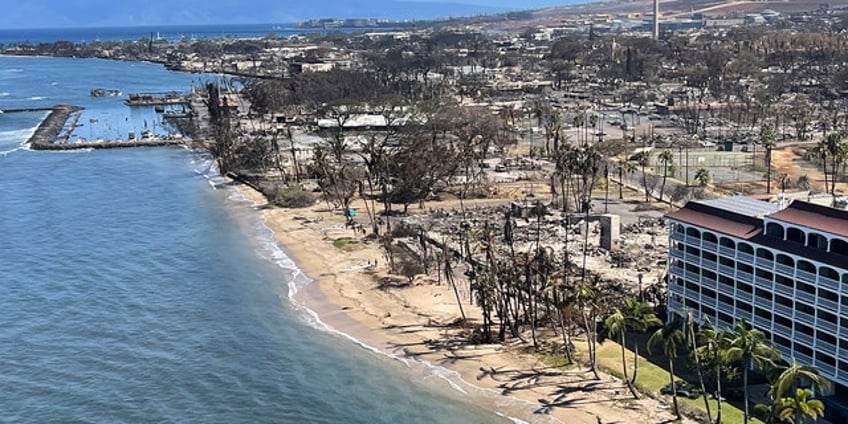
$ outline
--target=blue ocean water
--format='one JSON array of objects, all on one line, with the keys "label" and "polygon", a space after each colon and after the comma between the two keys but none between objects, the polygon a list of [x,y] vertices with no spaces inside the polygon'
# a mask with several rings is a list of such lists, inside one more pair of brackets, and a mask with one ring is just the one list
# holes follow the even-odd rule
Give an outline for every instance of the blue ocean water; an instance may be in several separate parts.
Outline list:
[{"label": "blue ocean water", "polygon": [[12,45],[26,43],[30,44],[47,43],[61,40],[77,43],[85,43],[97,41],[132,41],[151,38],[171,41],[230,37],[235,38],[259,38],[271,35],[284,37],[303,32],[290,24],[277,25],[271,24],[231,24],[229,25],[198,25],[164,26],[108,27],[22,29],[0,29],[0,44]]},{"label": "blue ocean water", "polygon": [[171,41],[186,41],[227,38],[261,38],[269,36],[284,37],[305,33],[354,32],[378,30],[385,31],[392,29],[387,27],[373,29],[363,28],[348,28],[344,27],[327,29],[297,28],[295,24],[228,24],[224,25],[180,25],[117,27],[54,28],[32,29],[0,29],[0,44],[8,45],[48,43],[59,41],[67,41],[75,43],[88,43],[98,41],[137,41],[143,39],[151,39]]},{"label": "blue ocean water", "polygon": [[[226,189],[214,189],[206,178],[216,178],[207,158],[180,148],[148,148],[104,151],[34,152],[20,146],[43,115],[0,113],[0,392],[0,422],[363,423],[495,423],[508,421],[487,408],[476,406],[464,392],[453,389],[430,368],[409,365],[378,355],[316,326],[302,308],[288,300],[292,281],[305,285],[262,223],[261,214]],[[141,111],[130,112],[118,99],[88,97],[89,82],[123,91],[185,88],[198,76],[167,72],[156,65],[93,60],[4,58],[0,60],[0,109],[62,102],[86,105],[86,116],[101,118],[92,132],[124,131],[148,117]]]}]

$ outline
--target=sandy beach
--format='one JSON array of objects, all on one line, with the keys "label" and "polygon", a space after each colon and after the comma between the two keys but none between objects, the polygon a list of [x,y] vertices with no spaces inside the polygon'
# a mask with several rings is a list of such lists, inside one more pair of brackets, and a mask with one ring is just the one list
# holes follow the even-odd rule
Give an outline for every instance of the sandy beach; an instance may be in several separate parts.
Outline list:
[{"label": "sandy beach", "polygon": [[[668,406],[654,399],[633,400],[620,380],[604,373],[597,382],[585,367],[553,367],[521,343],[505,345],[468,345],[462,333],[466,330],[449,326],[460,317],[453,291],[449,286],[422,275],[408,285],[403,277],[387,278],[384,257],[376,243],[366,243],[352,230],[344,227],[344,217],[339,213],[327,212],[325,203],[302,209],[285,209],[269,207],[261,194],[244,185],[238,185],[240,192],[265,214],[267,224],[301,270],[317,283],[298,293],[298,300],[317,313],[322,321],[334,329],[382,352],[395,356],[410,358],[455,371],[466,382],[481,389],[486,396],[472,396],[472,401],[527,422],[559,422],[584,424],[613,423],[657,423],[674,421]],[[477,320],[480,312],[464,298],[464,310],[471,321]],[[348,236],[356,241],[339,247],[332,241]],[[427,203],[429,208],[450,206]]]}]

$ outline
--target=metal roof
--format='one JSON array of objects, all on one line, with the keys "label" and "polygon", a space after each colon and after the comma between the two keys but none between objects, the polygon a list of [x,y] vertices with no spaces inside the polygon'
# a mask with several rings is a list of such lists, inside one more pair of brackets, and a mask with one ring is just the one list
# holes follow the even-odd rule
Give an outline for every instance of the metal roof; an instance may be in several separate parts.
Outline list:
[{"label": "metal roof", "polygon": [[755,218],[761,218],[766,215],[780,211],[779,205],[743,196],[734,196],[708,200],[698,201],[700,203],[737,214]]}]

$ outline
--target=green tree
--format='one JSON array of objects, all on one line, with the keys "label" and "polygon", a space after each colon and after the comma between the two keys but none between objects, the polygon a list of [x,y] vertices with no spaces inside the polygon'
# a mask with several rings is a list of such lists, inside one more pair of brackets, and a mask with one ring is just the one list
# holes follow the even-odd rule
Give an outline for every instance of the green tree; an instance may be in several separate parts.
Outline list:
[{"label": "green tree", "polygon": [[811,399],[813,394],[812,390],[804,388],[797,388],[791,396],[786,396],[776,400],[774,407],[775,417],[782,422],[797,424],[802,424],[806,422],[808,417],[814,421],[823,416],[825,407],[823,403],[817,399]]},{"label": "green tree", "polygon": [[699,186],[704,187],[710,183],[711,179],[709,169],[705,167],[700,167],[696,172],[694,176],[695,181],[697,181]]},{"label": "green tree", "polygon": [[[829,381],[820,375],[817,368],[799,364],[793,359],[792,365],[784,368],[770,388],[769,394],[775,402],[775,414],[780,420],[797,424],[803,423],[805,414],[814,420],[823,412],[824,406],[818,408],[815,403],[822,404],[818,400],[809,399],[815,391],[820,392],[827,389],[830,385]],[[808,383],[812,390],[800,386]]]},{"label": "green tree", "polygon": [[712,416],[704,381],[703,370],[701,364],[701,357],[698,348],[698,338],[695,330],[696,322],[693,313],[687,310],[684,320],[686,342],[689,344],[692,357],[694,361],[698,376],[707,415],[708,422],[712,422]]},{"label": "green tree", "polygon": [[772,152],[776,146],[775,129],[770,123],[765,123],[761,129],[761,141],[765,149],[765,163],[766,171],[767,193],[770,194],[771,190]]},{"label": "green tree", "polygon": [[[848,144],[843,140],[843,136],[837,132],[831,132],[820,141],[814,149],[813,154],[822,159],[824,169],[825,179],[826,191],[834,195],[839,172],[848,157]],[[831,175],[829,188],[827,178],[828,168],[830,168]],[[828,159],[831,163],[828,167]]]},{"label": "green tree", "polygon": [[659,159],[663,166],[663,177],[661,187],[659,199],[662,203],[669,170],[673,168],[674,164],[674,157],[673,153],[670,149],[666,149],[659,155]]},{"label": "green tree", "polygon": [[779,359],[779,353],[769,345],[768,340],[762,332],[752,327],[745,319],[736,322],[730,332],[730,341],[725,353],[725,359],[729,362],[741,362],[742,366],[744,398],[744,423],[748,424],[749,416],[748,371],[752,368],[763,370],[774,365],[775,360]]},{"label": "green tree", "polygon": [[634,398],[638,399],[639,395],[636,391],[634,385],[638,369],[638,346],[634,346],[634,359],[632,380],[628,375],[628,368],[626,362],[626,336],[629,330],[638,331],[646,331],[651,328],[662,325],[662,323],[657,317],[651,307],[646,303],[641,301],[634,297],[627,299],[622,307],[618,308],[610,315],[605,319],[604,323],[609,337],[618,337],[621,350],[621,355],[624,378],[627,386]]},{"label": "green tree", "polygon": [[729,333],[724,330],[716,330],[707,319],[698,333],[698,346],[696,351],[699,357],[703,359],[705,365],[713,369],[716,384],[715,399],[717,400],[716,423],[721,424],[722,405],[721,388],[722,370],[726,363],[724,359],[726,350],[729,344]]},{"label": "green tree", "polygon": [[677,358],[680,347],[686,344],[686,337],[683,331],[683,322],[679,319],[674,319],[655,332],[648,340],[647,344],[648,352],[651,353],[658,350],[662,350],[668,361],[668,370],[673,400],[673,408],[678,420],[681,419],[678,403],[674,371],[674,363]]}]

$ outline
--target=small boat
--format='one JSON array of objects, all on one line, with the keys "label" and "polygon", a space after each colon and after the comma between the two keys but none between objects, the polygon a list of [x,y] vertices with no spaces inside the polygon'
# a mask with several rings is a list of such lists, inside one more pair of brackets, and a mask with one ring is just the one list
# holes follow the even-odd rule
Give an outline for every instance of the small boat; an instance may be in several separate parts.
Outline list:
[{"label": "small boat", "polygon": [[157,113],[164,113],[165,111],[165,110],[164,106],[160,105],[156,105],[154,108],[154,111]]},{"label": "small boat", "polygon": [[122,95],[120,90],[113,89],[93,88],[90,92],[91,97],[117,97]]}]

